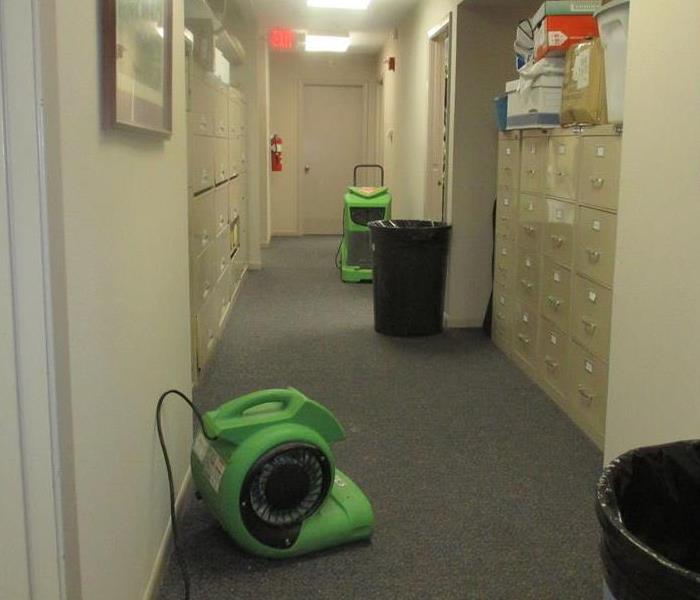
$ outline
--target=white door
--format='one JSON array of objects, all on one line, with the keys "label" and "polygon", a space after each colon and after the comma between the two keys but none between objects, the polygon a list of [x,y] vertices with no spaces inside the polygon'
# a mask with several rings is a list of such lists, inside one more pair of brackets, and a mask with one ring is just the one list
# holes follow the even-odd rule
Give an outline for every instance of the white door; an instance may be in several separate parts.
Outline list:
[{"label": "white door", "polygon": [[362,163],[367,127],[364,87],[339,85],[304,85],[302,102],[301,155],[301,186],[300,209],[303,234],[340,234],[342,230],[343,197],[346,187],[351,184],[354,165]]}]

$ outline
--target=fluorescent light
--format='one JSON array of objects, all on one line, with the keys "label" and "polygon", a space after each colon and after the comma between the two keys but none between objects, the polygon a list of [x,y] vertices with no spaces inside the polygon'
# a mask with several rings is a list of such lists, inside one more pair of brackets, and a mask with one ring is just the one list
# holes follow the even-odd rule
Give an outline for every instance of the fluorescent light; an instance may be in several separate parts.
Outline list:
[{"label": "fluorescent light", "polygon": [[307,0],[307,7],[324,8],[344,9],[355,10],[366,10],[370,4],[370,0]]},{"label": "fluorescent light", "polygon": [[351,42],[351,38],[348,36],[335,36],[313,35],[307,34],[305,38],[305,50],[308,52],[346,52]]}]

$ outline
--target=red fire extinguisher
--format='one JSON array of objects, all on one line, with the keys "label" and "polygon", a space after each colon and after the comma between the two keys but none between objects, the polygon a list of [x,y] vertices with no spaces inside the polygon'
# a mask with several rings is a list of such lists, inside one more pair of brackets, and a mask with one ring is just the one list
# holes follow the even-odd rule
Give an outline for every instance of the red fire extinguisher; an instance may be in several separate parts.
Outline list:
[{"label": "red fire extinguisher", "polygon": [[274,134],[271,139],[271,171],[283,171],[282,158],[282,145],[283,141],[281,137],[276,134]]}]

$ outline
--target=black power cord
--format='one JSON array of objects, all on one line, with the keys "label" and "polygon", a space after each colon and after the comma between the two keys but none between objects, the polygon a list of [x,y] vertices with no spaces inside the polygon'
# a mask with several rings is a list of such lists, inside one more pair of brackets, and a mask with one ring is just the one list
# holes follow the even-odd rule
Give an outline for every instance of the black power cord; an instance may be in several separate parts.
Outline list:
[{"label": "black power cord", "polygon": [[212,441],[216,440],[217,436],[210,436],[206,431],[201,414],[188,397],[183,393],[176,389],[172,389],[163,393],[157,402],[156,417],[157,432],[167,472],[169,488],[171,523],[174,549],[174,553],[181,573],[185,589],[185,600],[190,600],[190,590],[191,584],[186,562],[180,545],[177,524],[175,504],[175,494],[172,469],[162,429],[161,416],[161,411],[164,401],[169,394],[174,394],[178,396],[188,404],[198,420],[202,432],[206,439]]}]

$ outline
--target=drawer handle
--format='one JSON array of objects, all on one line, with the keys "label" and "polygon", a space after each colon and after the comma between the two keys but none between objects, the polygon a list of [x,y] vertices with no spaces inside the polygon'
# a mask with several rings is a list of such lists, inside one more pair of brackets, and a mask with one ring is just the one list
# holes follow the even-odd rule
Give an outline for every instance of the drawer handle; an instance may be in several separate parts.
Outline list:
[{"label": "drawer handle", "polygon": [[203,286],[204,288],[202,296],[205,298],[208,296],[210,289],[210,287],[211,285],[209,281],[205,281]]},{"label": "drawer handle", "polygon": [[562,300],[554,296],[549,296],[548,295],[547,300],[554,310],[559,310],[563,302]]},{"label": "drawer handle", "polygon": [[529,225],[523,225],[522,227],[525,232],[529,235],[533,235],[537,230],[535,226]]},{"label": "drawer handle", "polygon": [[589,335],[593,335],[597,329],[597,324],[591,321],[585,317],[581,318],[581,320],[583,324],[585,329],[585,330]]},{"label": "drawer handle", "polygon": [[505,171],[511,172],[512,170],[512,168],[508,166],[506,166],[502,169]]},{"label": "drawer handle", "polygon": [[528,345],[530,344],[531,340],[529,337],[524,334],[521,333],[517,336],[520,341],[525,344]]},{"label": "drawer handle", "polygon": [[595,395],[587,391],[584,386],[580,385],[579,384],[578,389],[579,395],[585,400],[589,407],[593,402],[595,398]]},{"label": "drawer handle", "polygon": [[562,236],[552,235],[551,236],[552,245],[557,248],[561,248],[565,240]]},{"label": "drawer handle", "polygon": [[526,172],[528,175],[533,176],[535,175],[537,171],[534,169],[530,169],[526,170]]},{"label": "drawer handle", "polygon": [[523,278],[520,282],[523,287],[528,290],[530,290],[534,289],[534,283],[529,281]]},{"label": "drawer handle", "polygon": [[591,183],[593,187],[597,189],[601,189],[603,186],[605,181],[604,178],[598,177],[591,177]]},{"label": "drawer handle", "polygon": [[207,231],[205,231],[202,233],[201,240],[201,244],[203,247],[207,245],[209,240],[209,235]]},{"label": "drawer handle", "polygon": [[510,219],[506,216],[501,216],[500,219],[502,222],[506,222]]},{"label": "drawer handle", "polygon": [[559,365],[559,363],[549,357],[545,357],[544,361],[548,368],[552,371],[554,371],[558,369]]},{"label": "drawer handle", "polygon": [[561,178],[562,177],[563,177],[567,174],[563,173],[565,172],[559,171],[557,173],[556,171],[556,176]]},{"label": "drawer handle", "polygon": [[601,257],[601,252],[597,251],[590,248],[586,249],[588,255],[589,261],[589,262],[594,263],[594,264],[599,262]]}]

